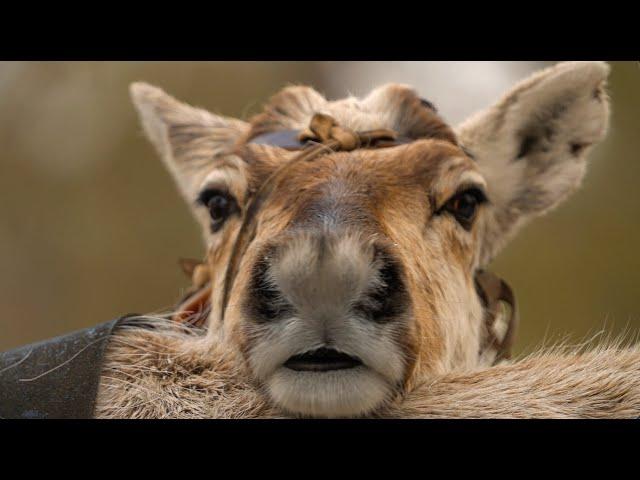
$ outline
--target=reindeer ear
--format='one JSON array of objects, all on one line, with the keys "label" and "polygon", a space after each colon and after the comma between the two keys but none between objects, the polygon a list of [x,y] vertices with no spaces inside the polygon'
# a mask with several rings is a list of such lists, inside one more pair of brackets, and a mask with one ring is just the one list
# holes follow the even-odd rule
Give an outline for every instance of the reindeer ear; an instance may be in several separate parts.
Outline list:
[{"label": "reindeer ear", "polygon": [[608,122],[608,99],[604,89],[609,70],[608,64],[600,62],[564,62],[539,72],[519,84],[494,106],[473,116],[456,129],[460,142],[475,157],[487,182],[490,205],[488,215],[484,218],[481,264],[487,264],[498,251],[528,220],[546,212],[560,203],[579,186],[585,172],[587,155],[592,147],[604,137]]},{"label": "reindeer ear", "polygon": [[229,153],[239,137],[247,132],[248,124],[239,120],[217,116],[207,111],[181,103],[158,88],[142,82],[135,82],[130,87],[131,97],[140,117],[145,133],[173,175],[187,201],[192,204],[198,193],[199,183],[205,174],[210,171],[215,157]]}]

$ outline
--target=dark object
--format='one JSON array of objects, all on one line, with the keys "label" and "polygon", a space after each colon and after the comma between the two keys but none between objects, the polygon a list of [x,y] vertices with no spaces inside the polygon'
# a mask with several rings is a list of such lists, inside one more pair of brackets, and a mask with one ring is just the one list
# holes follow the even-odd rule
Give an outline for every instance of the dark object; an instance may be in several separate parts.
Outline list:
[{"label": "dark object", "polygon": [[357,358],[338,351],[334,349],[322,347],[320,348],[290,357],[283,366],[296,371],[327,371],[353,368],[362,365],[362,361]]},{"label": "dark object", "polygon": [[0,354],[0,418],[92,418],[94,409],[101,371],[104,351],[111,333],[122,318],[41,342],[28,345]]},{"label": "dark object", "polygon": [[[496,354],[494,361],[494,365],[503,359],[511,359],[511,351],[515,338],[515,333],[519,320],[515,296],[510,286],[502,279],[490,272],[481,269],[476,271],[474,281],[475,279],[476,289],[482,301],[485,308],[485,325],[488,335],[485,344],[481,346],[481,352],[488,349],[494,350]],[[500,302],[506,303],[510,308],[509,316],[507,319],[507,329],[501,339],[497,337],[493,328],[495,322],[498,316],[498,311]]]},{"label": "dark object", "polygon": [[[271,132],[259,135],[251,139],[249,143],[272,146],[276,146],[284,149],[293,151],[297,150],[301,150],[309,146],[310,143],[308,139],[300,140],[301,130],[278,130],[280,131]],[[398,136],[392,140],[389,140],[385,146],[392,146],[411,143],[416,140],[402,136]]]}]

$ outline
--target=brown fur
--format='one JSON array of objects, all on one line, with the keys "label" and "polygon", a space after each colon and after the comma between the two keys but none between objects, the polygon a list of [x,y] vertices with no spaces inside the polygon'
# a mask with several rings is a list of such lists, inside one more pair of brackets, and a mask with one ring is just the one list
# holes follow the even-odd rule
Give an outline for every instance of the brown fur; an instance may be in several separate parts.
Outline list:
[{"label": "brown fur", "polygon": [[[437,255],[442,263],[461,265],[471,279],[474,250],[468,242],[458,239],[459,234],[454,226],[448,226],[447,240],[455,239],[454,248],[443,248],[439,242],[432,244],[430,248],[438,247],[437,254],[429,249],[420,240],[436,207],[453,193],[452,189],[433,190],[430,203],[424,203],[434,183],[444,175],[453,176],[467,169],[476,169],[473,163],[455,144],[437,140],[422,140],[410,145],[394,148],[393,151],[379,150],[325,155],[310,164],[296,165],[290,169],[289,179],[260,213],[261,227],[253,245],[247,253],[230,302],[236,306],[243,302],[242,296],[249,281],[250,266],[266,245],[278,245],[280,237],[285,239],[291,225],[304,224],[309,211],[313,209],[328,196],[333,185],[339,185],[345,195],[339,198],[340,208],[347,217],[346,224],[355,226],[361,232],[386,237],[404,266],[415,315],[420,321],[406,329],[407,334],[398,340],[408,359],[407,371],[417,375],[440,370],[443,347],[441,335],[435,333],[440,327],[434,320],[436,310],[433,295],[428,294],[430,286],[441,283],[434,276],[428,260]],[[251,350],[252,341],[243,328],[231,327],[237,343],[244,352]],[[462,161],[454,168],[443,168],[451,157]],[[233,311],[225,322],[242,322]],[[254,189],[265,179],[253,177]],[[211,269],[219,272],[222,268],[218,262]],[[265,166],[263,175],[270,173]],[[393,169],[387,166],[393,162]]]},{"label": "brown fur", "polygon": [[[568,348],[546,349],[514,363],[468,372],[451,373],[422,380],[410,389],[405,396],[371,413],[370,417],[409,418],[634,418],[640,417],[640,352],[637,347],[625,347],[615,343],[589,351]],[[128,326],[116,332],[109,348],[96,413],[97,418],[281,418],[289,416],[271,404],[259,386],[249,380],[250,376],[228,349],[206,349],[194,348],[199,339],[173,323],[165,323],[160,318],[147,320],[157,326],[153,330]]]},{"label": "brown fur", "polygon": [[[130,326],[117,332],[108,354],[97,413],[101,417],[248,417],[292,414],[274,403],[272,387],[262,371],[285,342],[301,341],[302,333],[281,338],[276,327],[252,317],[253,281],[261,261],[273,272],[281,265],[292,265],[278,287],[296,289],[312,298],[352,271],[349,262],[361,259],[362,268],[373,268],[372,251],[383,249],[398,263],[399,281],[407,293],[392,298],[401,303],[392,321],[376,326],[377,355],[390,365],[402,361],[402,374],[381,400],[346,415],[423,416],[625,416],[639,413],[637,349],[612,348],[584,354],[546,353],[514,364],[487,369],[492,356],[477,355],[485,338],[481,304],[474,288],[474,273],[527,221],[561,202],[581,181],[587,147],[604,137],[607,119],[606,96],[592,94],[601,91],[608,69],[600,63],[559,64],[522,83],[494,107],[460,127],[461,146],[451,128],[408,87],[397,85],[381,87],[362,100],[349,98],[331,103],[309,87],[289,87],[271,99],[263,111],[248,124],[215,116],[177,102],[151,86],[134,86],[133,95],[148,135],[168,165],[190,205],[206,185],[228,189],[242,208],[272,172],[298,153],[247,142],[256,135],[282,129],[306,129],[314,113],[330,114],[341,126],[357,131],[385,128],[415,140],[412,144],[383,149],[329,152],[309,162],[299,162],[288,169],[286,179],[258,210],[256,234],[241,259],[223,319],[220,308],[226,269],[241,217],[230,218],[219,233],[209,234],[207,212],[200,207],[193,211],[204,227],[213,292],[207,333],[193,335],[161,322],[153,329]],[[489,202],[481,206],[471,227],[463,229],[449,214],[440,214],[442,206],[462,187],[486,188]],[[321,282],[326,248],[334,255],[342,248],[351,248],[325,286],[309,284],[309,272],[317,270],[315,282]],[[348,282],[313,305],[312,318],[350,286]],[[343,415],[339,407],[327,411],[310,409],[322,416]],[[283,360],[299,351],[292,349]],[[320,399],[326,389],[315,392]]]}]

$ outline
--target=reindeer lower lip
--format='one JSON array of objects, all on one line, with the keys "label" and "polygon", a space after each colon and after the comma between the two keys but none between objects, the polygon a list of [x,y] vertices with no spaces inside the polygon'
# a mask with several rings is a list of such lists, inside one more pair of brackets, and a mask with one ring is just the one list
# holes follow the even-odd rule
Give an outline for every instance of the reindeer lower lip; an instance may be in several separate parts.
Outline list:
[{"label": "reindeer lower lip", "polygon": [[363,364],[359,359],[348,355],[333,349],[323,347],[321,348],[290,357],[284,365],[286,367],[295,371],[313,371],[317,372],[335,370],[347,369],[354,368]]}]

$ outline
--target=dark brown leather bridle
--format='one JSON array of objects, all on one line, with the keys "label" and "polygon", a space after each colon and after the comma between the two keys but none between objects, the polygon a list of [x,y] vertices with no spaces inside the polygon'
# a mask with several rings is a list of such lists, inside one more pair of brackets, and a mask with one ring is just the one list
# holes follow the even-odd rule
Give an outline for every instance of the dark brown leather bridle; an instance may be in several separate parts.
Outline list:
[{"label": "dark brown leather bridle", "polygon": [[[414,139],[398,136],[396,132],[386,129],[358,132],[339,126],[331,116],[317,112],[312,118],[308,129],[302,131],[294,130],[284,130],[262,134],[251,139],[248,143],[272,146],[301,152],[270,175],[250,199],[243,213],[241,225],[235,240],[225,274],[221,300],[219,322],[223,321],[240,262],[256,233],[256,220],[257,214],[268,198],[278,189],[292,166],[299,163],[312,161],[327,153],[360,149],[385,148],[413,142]],[[476,288],[485,308],[486,337],[480,351],[481,355],[489,350],[496,351],[494,363],[510,357],[518,317],[514,295],[507,283],[490,272],[478,270],[475,276]],[[178,305],[174,320],[196,326],[203,326],[211,311],[210,305],[212,289],[206,263],[193,260],[182,260],[181,264],[185,272],[192,277],[193,286]],[[510,306],[507,330],[501,340],[495,331],[496,321],[499,317],[500,301]]]}]

